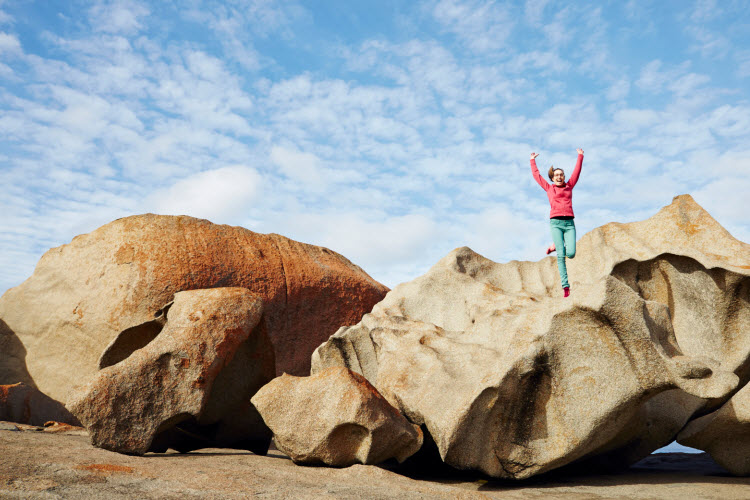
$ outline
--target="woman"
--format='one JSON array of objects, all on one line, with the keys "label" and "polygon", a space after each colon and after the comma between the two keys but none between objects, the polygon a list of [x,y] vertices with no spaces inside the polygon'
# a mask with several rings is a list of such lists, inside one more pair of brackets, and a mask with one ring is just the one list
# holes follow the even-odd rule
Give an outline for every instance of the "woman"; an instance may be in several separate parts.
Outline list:
[{"label": "woman", "polygon": [[538,170],[535,159],[539,154],[532,152],[530,162],[532,173],[537,182],[546,192],[551,205],[550,218],[550,224],[553,243],[547,250],[547,254],[557,250],[558,267],[565,298],[570,295],[570,286],[568,280],[565,258],[574,258],[576,251],[576,235],[572,205],[572,190],[579,178],[583,159],[583,149],[577,148],[578,155],[576,165],[570,178],[566,183],[564,171],[558,168],[550,167],[548,175],[553,184],[549,183],[542,178]]}]

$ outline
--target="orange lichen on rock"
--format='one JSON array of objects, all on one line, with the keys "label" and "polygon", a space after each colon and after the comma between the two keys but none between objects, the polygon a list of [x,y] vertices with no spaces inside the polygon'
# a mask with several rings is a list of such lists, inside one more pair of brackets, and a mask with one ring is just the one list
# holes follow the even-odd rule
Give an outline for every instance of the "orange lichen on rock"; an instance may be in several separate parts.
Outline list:
[{"label": "orange lichen on rock", "polygon": [[153,319],[154,313],[172,300],[175,293],[188,290],[227,287],[245,287],[263,300],[265,311],[263,322],[274,349],[277,362],[276,373],[309,374],[311,352],[341,326],[357,323],[389,290],[343,256],[325,248],[294,241],[276,234],[260,234],[241,227],[214,224],[208,221],[189,217],[146,214],[116,220],[90,233],[78,236],[70,243],[48,251],[39,262],[33,275],[21,285],[6,292],[0,299],[0,316],[27,347],[26,361],[30,374],[42,391],[62,400],[70,388],[95,373],[102,350],[123,330]]},{"label": "orange lichen on rock", "polygon": [[119,465],[109,464],[82,464],[75,467],[78,470],[82,470],[104,475],[110,475],[113,473],[134,473],[135,470],[131,467]]},{"label": "orange lichen on rock", "polygon": [[66,433],[81,434],[85,435],[87,431],[83,427],[72,425],[65,423],[54,421],[46,421],[43,427],[43,431],[47,433]]},{"label": "orange lichen on rock", "polygon": [[273,377],[273,351],[264,330],[259,326],[263,312],[262,301],[245,288],[233,287],[179,292],[170,306],[164,328],[153,340],[121,361],[101,370],[86,384],[73,391],[69,397],[68,408],[85,424],[94,445],[117,452],[141,455],[150,451],[161,453],[170,448],[183,451],[207,447],[231,447],[266,453],[270,439],[270,433],[249,401],[250,397]]}]

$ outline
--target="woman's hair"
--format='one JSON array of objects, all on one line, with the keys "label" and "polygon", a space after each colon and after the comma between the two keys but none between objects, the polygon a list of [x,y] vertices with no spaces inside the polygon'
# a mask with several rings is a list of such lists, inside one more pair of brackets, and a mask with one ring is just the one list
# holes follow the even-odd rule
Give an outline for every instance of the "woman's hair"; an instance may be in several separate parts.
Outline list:
[{"label": "woman's hair", "polygon": [[560,168],[554,168],[554,166],[550,166],[548,173],[548,178],[549,176],[550,180],[553,180],[554,171],[559,170],[561,170],[563,173],[564,175],[564,170]]}]

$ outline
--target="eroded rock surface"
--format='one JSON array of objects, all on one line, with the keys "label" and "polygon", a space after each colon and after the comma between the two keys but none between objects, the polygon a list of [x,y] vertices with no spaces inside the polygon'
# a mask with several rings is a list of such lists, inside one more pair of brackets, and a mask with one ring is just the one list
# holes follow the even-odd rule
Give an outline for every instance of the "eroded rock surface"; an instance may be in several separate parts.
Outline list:
[{"label": "eroded rock surface", "polygon": [[251,400],[273,432],[276,446],[298,463],[323,464],[342,467],[357,464],[376,464],[395,457],[400,463],[420,449],[423,437],[419,427],[410,423],[374,389],[365,378],[343,367],[333,367],[309,377],[296,377],[284,374],[263,387]]},{"label": "eroded rock surface", "polygon": [[80,425],[79,421],[59,402],[44,394],[34,387],[21,382],[9,385],[0,385],[0,421],[6,421],[37,426],[41,426],[50,421],[55,421],[66,424],[75,425]]},{"label": "eroded rock surface", "polygon": [[0,385],[9,385],[19,383],[23,383],[28,386],[36,387],[27,369],[25,360],[26,356],[26,350],[20,340],[1,318],[0,321]]},{"label": "eroded rock surface", "polygon": [[750,475],[750,385],[746,385],[718,410],[693,421],[678,435],[677,441],[681,444],[708,452],[715,461],[735,475],[746,476]]},{"label": "eroded rock surface", "polygon": [[[245,287],[260,296],[264,303],[264,325],[276,351],[277,373],[309,374],[310,353],[342,325],[357,323],[388,290],[341,255],[325,248],[297,242],[276,234],[259,234],[243,228],[212,224],[208,221],[184,216],[164,216],[148,214],[118,219],[90,233],[75,237],[70,243],[50,250],[41,258],[32,276],[20,285],[7,291],[0,299],[0,317],[25,346],[28,371],[40,390],[63,402],[70,388],[87,380],[96,372],[103,351],[122,331],[152,321],[155,313],[181,291],[219,287]],[[7,354],[0,351],[0,372]],[[18,379],[4,383],[32,382]]]},{"label": "eroded rock surface", "polygon": [[164,327],[153,340],[120,361],[99,371],[90,382],[73,394],[66,407],[87,427],[94,445],[121,453],[143,454],[149,451],[163,452],[170,448],[182,451],[208,447],[242,448],[265,454],[270,442],[270,433],[250,401],[250,397],[274,376],[273,350],[261,320],[263,309],[261,299],[243,287],[178,292],[165,314]]},{"label": "eroded rock surface", "polygon": [[608,224],[582,236],[576,258],[568,263],[573,296],[563,300],[554,257],[535,262],[495,263],[464,247],[451,252],[423,276],[395,288],[355,326],[343,328],[313,353],[313,373],[331,366],[345,366],[365,376],[385,398],[415,424],[423,424],[434,439],[445,462],[460,469],[476,469],[496,477],[523,478],[570,463],[592,460],[598,463],[621,466],[633,463],[670,442],[696,413],[722,404],[750,374],[750,246],[733,238],[689,196],[681,196],[648,220],[627,224]]}]

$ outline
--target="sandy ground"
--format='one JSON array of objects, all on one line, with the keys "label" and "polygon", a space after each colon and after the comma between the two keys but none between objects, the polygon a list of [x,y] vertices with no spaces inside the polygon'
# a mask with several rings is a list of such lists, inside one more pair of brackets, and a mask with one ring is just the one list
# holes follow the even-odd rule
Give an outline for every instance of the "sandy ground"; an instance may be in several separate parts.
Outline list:
[{"label": "sandy ground", "polygon": [[93,447],[84,432],[46,432],[30,428],[21,432],[12,424],[0,422],[0,498],[91,498],[95,499],[188,498],[347,499],[427,498],[432,499],[520,499],[549,498],[602,499],[622,498],[637,499],[750,499],[750,478],[733,478],[704,454],[665,453],[653,455],[623,473],[604,475],[550,475],[521,482],[498,481],[471,474],[406,476],[385,468],[359,465],[341,469],[296,466],[284,454],[274,450],[264,457],[241,451],[210,449],[184,454],[148,454],[143,457],[122,455]]}]

